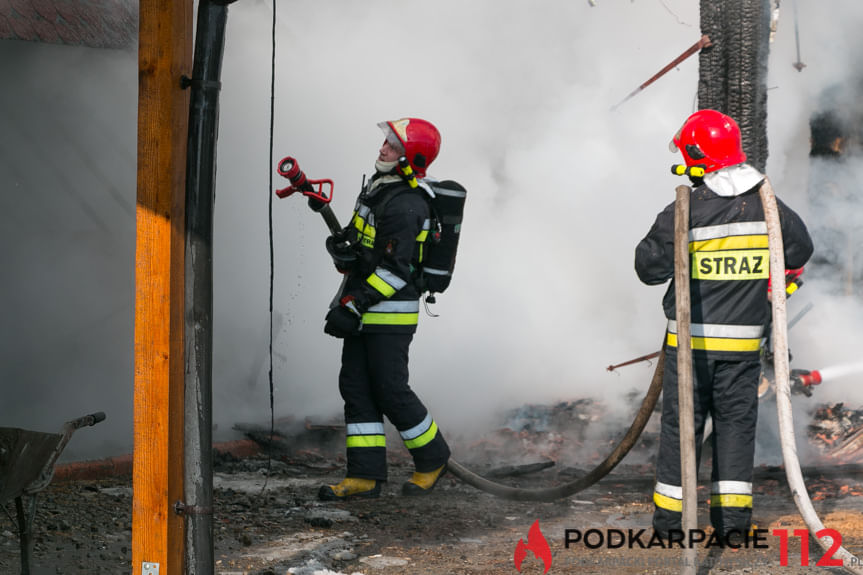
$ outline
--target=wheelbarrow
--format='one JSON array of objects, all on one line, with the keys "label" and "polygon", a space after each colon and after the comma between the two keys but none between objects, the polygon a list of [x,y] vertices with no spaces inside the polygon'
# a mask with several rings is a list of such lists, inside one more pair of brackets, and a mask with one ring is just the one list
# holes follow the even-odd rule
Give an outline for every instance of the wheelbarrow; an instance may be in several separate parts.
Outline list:
[{"label": "wheelbarrow", "polygon": [[54,475],[54,465],[76,430],[82,427],[94,425],[104,420],[106,416],[103,412],[97,412],[65,423],[61,434],[46,433],[15,428],[0,428],[0,504],[5,505],[9,500],[15,499],[20,546],[21,575],[30,575],[30,568],[33,540],[32,526],[34,521],[36,508],[35,503],[36,494],[46,488],[50,483]]}]

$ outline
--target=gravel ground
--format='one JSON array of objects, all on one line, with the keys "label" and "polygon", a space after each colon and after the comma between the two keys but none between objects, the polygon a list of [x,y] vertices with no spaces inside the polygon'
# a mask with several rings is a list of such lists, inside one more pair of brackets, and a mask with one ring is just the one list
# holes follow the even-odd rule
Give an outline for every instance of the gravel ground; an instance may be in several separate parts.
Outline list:
[{"label": "gravel ground", "polygon": [[[552,562],[546,573],[613,573],[617,575],[679,573],[682,550],[656,547],[566,544],[567,529],[603,533],[645,530],[641,540],[649,543],[657,423],[653,421],[625,461],[601,482],[569,498],[550,503],[504,501],[478,491],[447,474],[430,495],[417,498],[401,497],[400,486],[413,470],[405,450],[388,451],[390,478],[379,499],[321,503],[315,498],[320,484],[338,482],[344,474],[343,433],[335,426],[286,425],[284,438],[267,444],[261,434],[246,432],[261,443],[266,455],[242,459],[216,454],[214,481],[214,541],[215,575],[337,575],[466,574],[514,575],[518,541],[537,543],[537,537],[528,535],[535,523],[547,542]],[[114,477],[95,481],[55,482],[38,495],[32,575],[133,573],[131,562],[131,478]],[[603,459],[614,439],[599,431],[603,407],[587,400],[546,406],[524,406],[508,414],[508,426],[477,441],[449,438],[457,460],[484,474],[527,463],[555,461],[554,466],[526,475],[498,480],[513,486],[540,487],[571,481]],[[740,549],[698,548],[699,574],[797,574],[840,570],[813,566],[822,553],[816,542],[808,541],[812,566],[804,566],[800,540],[792,531],[804,528],[780,469],[759,467],[755,479],[754,521],[766,536],[766,547]],[[844,461],[853,465],[805,468],[805,477],[818,514],[826,526],[839,531],[846,549],[863,558],[863,466],[860,461]],[[19,554],[13,502],[7,502],[0,518],[0,575],[19,573]],[[701,470],[699,525],[708,530],[709,465]],[[528,550],[521,564],[521,574],[545,573],[544,561]],[[790,535],[786,558],[773,531],[784,528]],[[618,421],[609,428],[622,429]]]},{"label": "gravel ground", "polygon": [[[341,471],[318,472],[272,461],[266,489],[261,495],[267,468],[266,459],[251,459],[221,465],[214,479],[216,574],[317,574],[515,574],[514,549],[537,519],[554,558],[548,573],[679,573],[680,550],[655,548],[588,549],[582,545],[565,546],[565,530],[646,529],[645,542],[650,540],[651,474],[642,466],[624,466],[602,482],[568,499],[552,503],[507,502],[476,491],[451,477],[444,478],[431,496],[407,499],[399,495],[400,482],[410,476],[410,465],[403,461],[392,461],[391,478],[380,499],[340,503],[321,503],[314,498],[319,484],[339,480]],[[131,569],[131,485],[129,479],[111,479],[51,485],[38,496],[33,575],[72,573],[129,573]],[[699,550],[699,573],[808,573],[825,568],[801,568],[800,541],[791,536],[787,566],[782,566],[778,538],[769,536],[767,549]],[[858,555],[863,553],[863,496],[841,494],[843,484],[847,493],[859,492],[856,479],[819,479],[834,484],[836,495],[815,502],[825,524],[840,531],[845,547]],[[768,484],[756,491],[755,516],[760,529],[803,529],[785,484]],[[0,526],[0,573],[18,573],[18,542],[13,522],[7,517]],[[519,480],[522,485],[549,484],[567,479],[552,468]],[[520,573],[543,573],[543,562],[528,552]],[[820,554],[812,542],[812,563]],[[709,524],[705,513],[699,525]],[[698,499],[707,497],[703,486]]]}]

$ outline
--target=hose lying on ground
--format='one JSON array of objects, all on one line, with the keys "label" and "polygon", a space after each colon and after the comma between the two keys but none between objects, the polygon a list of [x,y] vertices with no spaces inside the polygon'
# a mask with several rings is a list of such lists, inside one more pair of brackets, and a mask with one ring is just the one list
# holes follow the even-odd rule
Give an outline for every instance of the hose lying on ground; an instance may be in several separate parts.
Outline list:
[{"label": "hose lying on ground", "polygon": [[607,475],[625,456],[632,448],[649,420],[661,392],[665,360],[664,345],[663,350],[659,356],[652,380],[636,416],[627,432],[604,461],[587,474],[571,482],[553,487],[528,489],[509,486],[491,481],[469,470],[451,458],[448,464],[448,471],[466,483],[488,493],[508,500],[549,502],[568,497],[591,486]]},{"label": "hose lying on ground", "polygon": [[[827,553],[832,555],[825,559],[839,558],[845,569],[852,573],[863,574],[863,567],[860,560],[823,531],[825,527],[815,512],[804,483],[796,449],[790,393],[786,305],[785,290],[773,289],[772,299],[773,321],[772,331],[775,385],[781,445],[787,480],[797,507],[812,536]],[[779,216],[775,196],[769,181],[766,177],[759,190],[767,224],[771,283],[775,286],[784,285],[785,260]]]}]

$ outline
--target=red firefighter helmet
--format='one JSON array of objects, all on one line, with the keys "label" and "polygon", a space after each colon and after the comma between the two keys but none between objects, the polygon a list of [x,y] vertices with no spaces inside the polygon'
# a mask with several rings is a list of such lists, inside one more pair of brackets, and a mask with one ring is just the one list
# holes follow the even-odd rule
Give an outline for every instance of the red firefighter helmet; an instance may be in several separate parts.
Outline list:
[{"label": "red firefighter helmet", "polygon": [[716,110],[704,109],[693,113],[684,123],[673,139],[672,150],[674,145],[682,153],[687,167],[702,166],[707,173],[745,162],[747,157],[743,151],[739,126],[732,118]]},{"label": "red firefighter helmet", "polygon": [[440,148],[441,138],[439,131],[428,121],[417,118],[403,118],[398,120],[382,122],[378,124],[385,133],[388,139],[394,135],[403,148],[406,157],[417,177],[421,178],[425,176],[427,169],[437,156]]}]

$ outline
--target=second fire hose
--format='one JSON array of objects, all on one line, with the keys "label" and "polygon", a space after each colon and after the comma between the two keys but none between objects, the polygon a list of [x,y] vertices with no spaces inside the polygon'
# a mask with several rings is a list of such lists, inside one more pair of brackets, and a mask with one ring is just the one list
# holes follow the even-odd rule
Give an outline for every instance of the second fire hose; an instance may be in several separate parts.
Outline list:
[{"label": "second fire hose", "polygon": [[[789,356],[787,336],[786,293],[782,290],[775,290],[771,299],[773,312],[772,333],[774,350],[773,354],[777,405],[781,446],[787,480],[795,503],[811,535],[827,553],[840,559],[845,569],[852,573],[863,574],[860,560],[826,534],[824,526],[815,511],[806,489],[797,455],[794,433],[789,374]],[[769,181],[766,177],[759,190],[767,224],[771,282],[775,285],[782,281],[785,265],[782,236],[776,200]]]}]

